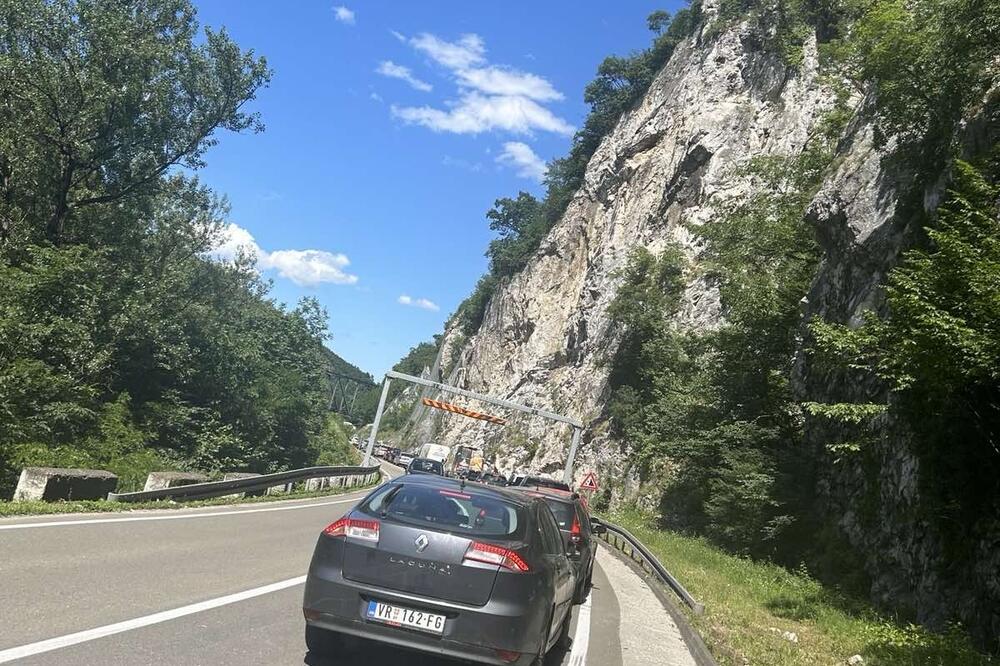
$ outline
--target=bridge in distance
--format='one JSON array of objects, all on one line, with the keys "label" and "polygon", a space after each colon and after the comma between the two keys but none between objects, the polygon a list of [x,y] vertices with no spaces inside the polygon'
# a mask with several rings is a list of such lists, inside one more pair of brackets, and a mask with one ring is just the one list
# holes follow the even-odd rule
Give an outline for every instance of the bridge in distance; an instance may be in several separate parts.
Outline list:
[{"label": "bridge in distance", "polygon": [[[301,606],[304,576],[318,533],[357,502],[363,493],[264,504],[112,514],[30,517],[0,520],[0,577],[3,587],[0,614],[0,662],[28,666],[203,665],[382,664],[428,666],[458,663],[367,643],[329,662],[305,652]],[[675,622],[641,577],[608,549],[601,548],[589,601],[575,609],[569,649],[551,654],[547,663],[601,666],[696,664]],[[385,464],[386,473],[396,476],[400,470]]]}]

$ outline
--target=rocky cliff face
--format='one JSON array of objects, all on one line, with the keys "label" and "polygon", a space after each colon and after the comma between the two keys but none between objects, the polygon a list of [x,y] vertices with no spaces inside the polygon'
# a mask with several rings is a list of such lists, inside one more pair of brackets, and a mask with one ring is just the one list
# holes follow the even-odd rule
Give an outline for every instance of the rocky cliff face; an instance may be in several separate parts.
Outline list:
[{"label": "rocky cliff face", "polygon": [[[795,70],[762,47],[763,37],[749,28],[736,28],[709,40],[697,35],[680,46],[639,105],[624,116],[593,157],[586,172],[584,185],[524,271],[502,286],[492,299],[479,332],[464,341],[457,330],[446,331],[445,344],[453,348],[453,365],[464,367],[457,379],[465,387],[579,418],[588,424],[576,474],[593,467],[614,475],[621,470],[620,444],[605,436],[607,361],[617,342],[616,332],[610,325],[606,312],[617,291],[618,274],[635,248],[642,246],[655,253],[670,241],[679,242],[696,263],[701,250],[690,229],[713,216],[712,201],[750,187],[732,172],[752,156],[793,155],[801,150],[818,118],[833,105],[833,96],[819,81],[815,42],[806,44],[804,63]],[[496,453],[501,467],[556,473],[563,471],[570,432],[538,419],[516,418]],[[688,284],[678,325],[700,328],[714,327],[720,318],[717,290],[701,277]],[[498,431],[486,424],[449,418],[439,436],[450,441],[478,442],[490,448],[500,442]]]},{"label": "rocky cliff face", "polygon": [[[709,37],[704,30],[680,45],[638,106],[626,114],[593,156],[580,191],[524,271],[497,289],[478,332],[468,339],[456,329],[445,330],[442,366],[451,368],[450,379],[463,387],[579,418],[587,425],[575,472],[577,480],[590,468],[625,482],[626,494],[641,495],[628,475],[629,442],[612,441],[607,431],[607,362],[619,339],[607,315],[631,250],[641,246],[655,253],[671,241],[679,243],[696,266],[703,250],[691,229],[712,219],[717,201],[754,186],[734,173],[749,157],[798,154],[835,97],[819,76],[815,42],[806,43],[803,62],[794,69],[764,47],[765,37],[744,25]],[[902,435],[882,441],[876,473],[847,465],[829,469],[822,481],[830,512],[866,563],[876,600],[912,609],[931,625],[958,614],[988,631],[1000,632],[1000,532],[982,535],[975,566],[959,575],[941,573],[942,545],[931,527],[913,511],[919,500],[918,463]],[[896,206],[907,176],[890,171],[875,148],[863,107],[838,147],[838,155],[808,213],[824,251],[823,261],[803,308],[804,319],[818,315],[846,322],[881,303],[880,285],[917,227]],[[503,431],[485,423],[455,418],[424,419],[422,434],[448,443],[481,444],[503,469],[562,474],[571,432],[540,419],[515,416]],[[704,330],[718,325],[722,316],[716,287],[704,277],[693,277],[685,291],[677,326]],[[812,369],[803,356],[792,381],[801,398],[822,401],[832,380]],[[933,209],[942,191],[927,191],[925,206]],[[824,445],[824,433],[810,433],[817,447]],[[858,398],[875,387],[857,386]]]}]

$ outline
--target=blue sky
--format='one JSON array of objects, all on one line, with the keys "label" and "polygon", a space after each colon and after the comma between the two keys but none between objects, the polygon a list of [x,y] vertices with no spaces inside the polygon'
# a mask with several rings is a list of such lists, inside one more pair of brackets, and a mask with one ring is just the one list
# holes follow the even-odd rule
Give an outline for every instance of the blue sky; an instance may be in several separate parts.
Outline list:
[{"label": "blue sky", "polygon": [[483,253],[492,236],[484,215],[496,199],[525,190],[541,195],[540,177],[546,161],[564,155],[587,110],[581,94],[603,57],[646,47],[651,39],[644,18],[654,9],[676,10],[679,2],[461,2],[349,3],[196,0],[202,25],[226,28],[240,45],[266,57],[274,73],[271,85],[260,93],[252,108],[261,113],[267,131],[257,135],[221,134],[199,177],[230,200],[232,228],[226,250],[241,245],[257,249],[263,274],[274,281],[273,296],[287,304],[314,295],[329,311],[330,348],[368,372],[381,375],[414,345],[435,335],[488,266]]}]

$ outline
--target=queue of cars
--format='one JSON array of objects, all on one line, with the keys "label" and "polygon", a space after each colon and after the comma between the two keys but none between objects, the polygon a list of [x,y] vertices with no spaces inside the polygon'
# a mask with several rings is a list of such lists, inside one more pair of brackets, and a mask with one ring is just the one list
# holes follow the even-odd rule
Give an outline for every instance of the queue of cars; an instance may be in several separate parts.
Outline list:
[{"label": "queue of cars", "polygon": [[541,664],[552,647],[567,640],[572,608],[586,599],[593,573],[596,535],[603,532],[603,524],[590,516],[583,498],[563,484],[539,477],[524,477],[505,487],[446,476],[442,461],[417,456],[409,462],[406,474],[380,486],[320,534],[308,572],[303,603],[308,649],[319,656],[338,653],[355,636],[435,654],[493,664]]}]

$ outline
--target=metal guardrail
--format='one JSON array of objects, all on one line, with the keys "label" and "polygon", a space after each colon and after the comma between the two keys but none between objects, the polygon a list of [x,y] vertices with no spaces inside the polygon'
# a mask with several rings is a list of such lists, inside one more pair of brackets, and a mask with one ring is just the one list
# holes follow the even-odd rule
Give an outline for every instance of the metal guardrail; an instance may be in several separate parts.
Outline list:
[{"label": "metal guardrail", "polygon": [[683,586],[659,561],[641,541],[622,527],[599,518],[600,523],[606,527],[606,531],[602,537],[605,542],[628,556],[634,561],[659,579],[676,593],[687,606],[697,615],[702,615],[704,611],[704,605],[697,601]]},{"label": "metal guardrail", "polygon": [[136,502],[163,499],[190,500],[212,498],[234,493],[252,491],[262,491],[275,486],[317,478],[373,474],[379,471],[378,465],[366,467],[350,466],[324,466],[307,468],[232,480],[191,484],[156,490],[121,493],[109,493],[108,501]]}]

